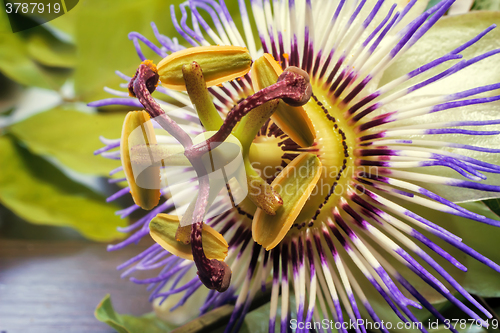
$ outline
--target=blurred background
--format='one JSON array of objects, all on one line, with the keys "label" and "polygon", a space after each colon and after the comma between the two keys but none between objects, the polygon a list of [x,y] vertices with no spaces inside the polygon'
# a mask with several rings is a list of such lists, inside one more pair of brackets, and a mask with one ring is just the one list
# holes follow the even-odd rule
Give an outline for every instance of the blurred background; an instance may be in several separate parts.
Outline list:
[{"label": "blurred background", "polygon": [[[126,199],[107,203],[105,198],[118,190],[124,184],[109,184],[107,179],[109,171],[119,166],[119,162],[94,156],[93,152],[102,146],[98,137],[119,138],[126,108],[95,109],[85,106],[88,102],[110,97],[104,90],[104,86],[117,89],[122,81],[113,71],[118,70],[132,77],[140,61],[127,34],[136,31],[154,40],[150,22],[154,21],[162,34],[172,37],[177,35],[170,20],[170,5],[184,2],[179,0],[79,0],[66,3],[65,14],[40,25],[48,17],[36,12],[17,15],[9,21],[6,2],[1,2],[0,15],[0,332],[115,332],[112,328],[94,318],[94,309],[107,293],[111,294],[115,312],[138,316],[152,311],[145,288],[120,279],[115,267],[150,245],[148,240],[118,252],[106,252],[106,245],[125,237],[115,229],[128,224],[140,215],[123,220],[113,212],[132,203]],[[500,10],[500,0],[463,0],[460,10],[479,9]],[[225,1],[231,11],[237,13],[237,1]],[[498,200],[488,203],[494,209],[500,210]],[[123,322],[133,323],[133,317],[119,317]],[[30,28],[14,33],[12,26]],[[167,331],[173,327],[165,325],[158,331]],[[491,306],[498,306],[498,300],[489,300]],[[55,1],[36,1],[47,6]],[[157,57],[143,49],[157,63]]]},{"label": "blurred background", "polygon": [[[115,69],[132,76],[140,61],[127,34],[134,30],[153,40],[150,22],[155,21],[160,31],[168,35],[175,32],[170,21],[170,6],[182,1],[133,1],[127,0],[113,1],[87,0],[66,2],[66,14],[48,16],[48,7],[58,1],[36,1],[46,6],[43,13],[34,10],[8,18],[8,3],[1,2],[0,15],[0,332],[115,332],[112,328],[94,318],[94,310],[103,297],[110,293],[117,312],[141,315],[152,311],[146,290],[120,278],[115,267],[150,245],[146,242],[122,251],[107,253],[106,246],[124,237],[115,228],[129,224],[113,212],[133,203],[127,200],[107,203],[105,198],[119,189],[120,184],[109,184],[106,178],[111,170],[121,163],[94,156],[92,152],[103,146],[98,137],[119,138],[126,109],[95,109],[87,107],[86,103],[111,96],[103,91],[104,85],[116,89],[123,81],[114,74]],[[13,33],[12,28],[30,28],[23,31]]]}]

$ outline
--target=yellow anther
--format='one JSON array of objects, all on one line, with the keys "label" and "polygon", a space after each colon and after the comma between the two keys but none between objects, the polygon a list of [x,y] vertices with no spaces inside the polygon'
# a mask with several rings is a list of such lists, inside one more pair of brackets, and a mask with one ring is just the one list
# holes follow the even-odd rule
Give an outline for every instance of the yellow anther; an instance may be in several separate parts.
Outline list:
[{"label": "yellow anther", "polygon": [[[130,188],[130,192],[135,203],[143,209],[150,210],[158,204],[160,197],[160,170],[159,166],[151,166],[144,168],[140,174],[134,175],[134,171],[132,166],[130,154],[130,149],[137,145],[155,145],[157,142],[153,127],[151,123],[149,114],[144,111],[131,111],[126,116],[123,125],[120,146],[121,160],[125,175]],[[137,184],[137,179],[141,179],[142,183],[149,186],[141,186]]]},{"label": "yellow anther", "polygon": [[237,46],[203,46],[190,48],[173,53],[162,60],[158,65],[158,72],[160,76],[160,80],[163,86],[170,89],[182,91],[186,91],[182,69],[183,65],[191,64],[194,61],[198,63],[202,69],[205,81],[208,87],[220,84],[227,81],[233,80],[244,75],[249,72],[252,62],[251,56],[246,48]]},{"label": "yellow anther", "polygon": [[[158,214],[149,224],[150,234],[155,241],[166,250],[175,255],[181,258],[189,260],[193,260],[191,245],[176,239],[176,235],[179,225],[179,218],[176,216],[164,214]],[[228,244],[221,234],[206,224],[203,224],[202,235],[202,241],[204,253],[208,259],[217,259],[218,261],[222,261],[226,258],[228,250]]]},{"label": "yellow anther", "polygon": [[[313,124],[303,107],[292,107],[281,100],[276,110],[271,118],[278,126],[284,132],[295,142],[302,147],[310,147],[314,142],[316,135]],[[252,68],[252,82],[254,90],[258,91],[277,82],[278,78],[283,71],[277,61],[269,54],[263,54],[265,55],[256,60]]]}]

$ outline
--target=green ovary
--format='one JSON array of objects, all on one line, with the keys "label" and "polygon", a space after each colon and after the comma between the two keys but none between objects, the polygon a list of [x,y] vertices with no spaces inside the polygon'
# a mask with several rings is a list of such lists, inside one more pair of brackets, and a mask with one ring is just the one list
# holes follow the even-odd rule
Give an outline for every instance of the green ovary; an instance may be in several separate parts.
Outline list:
[{"label": "green ovary", "polygon": [[281,165],[283,152],[278,144],[283,140],[275,137],[257,137],[252,144],[250,148],[249,157],[253,167],[258,171],[263,179],[273,178],[282,170]]}]

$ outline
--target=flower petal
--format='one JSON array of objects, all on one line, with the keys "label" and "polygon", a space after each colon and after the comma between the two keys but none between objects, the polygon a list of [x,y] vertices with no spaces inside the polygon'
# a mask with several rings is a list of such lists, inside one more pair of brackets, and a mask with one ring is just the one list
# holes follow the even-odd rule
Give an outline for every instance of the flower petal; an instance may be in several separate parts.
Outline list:
[{"label": "flower petal", "polygon": [[[500,22],[500,12],[471,12],[466,14],[453,16],[445,16],[440,20],[410,49],[385,71],[379,86],[381,86],[453,50],[462,44],[470,40],[490,26]],[[448,94],[490,84],[498,83],[500,79],[499,61],[500,56],[496,55],[481,61],[442,80],[417,91],[415,94],[422,95],[429,95]],[[462,52],[464,58],[468,59],[500,47],[500,29],[497,28],[488,33],[480,42],[474,44]],[[437,67],[434,72],[441,70],[442,67]]]},{"label": "flower petal", "polygon": [[[401,129],[404,134],[392,137],[389,139],[404,139],[408,144],[398,146],[397,149],[410,149],[414,151],[427,151],[431,149],[444,153],[449,152],[500,166],[500,154],[479,149],[467,149],[466,146],[482,147],[489,149],[498,149],[499,135],[473,135],[451,134],[410,134],[409,129],[430,129],[449,128],[446,124],[468,121],[491,122],[499,118],[500,108],[499,103],[486,103],[456,108],[410,118],[396,122],[394,129]],[[458,192],[455,187],[438,185],[421,182],[420,185],[451,201],[458,202],[481,200],[499,197],[500,193],[461,188]],[[404,98],[390,104],[383,112],[390,112],[413,105],[418,105],[434,97],[426,95]],[[458,173],[446,167],[420,167],[409,171],[426,174],[463,179]],[[476,126],[463,126],[457,127],[478,131],[500,131],[500,126],[497,122],[490,125]],[[500,174],[484,172],[488,179],[483,180],[480,184],[500,185]],[[380,145],[386,145],[388,141],[381,140]],[[391,149],[397,146],[390,146]]]}]

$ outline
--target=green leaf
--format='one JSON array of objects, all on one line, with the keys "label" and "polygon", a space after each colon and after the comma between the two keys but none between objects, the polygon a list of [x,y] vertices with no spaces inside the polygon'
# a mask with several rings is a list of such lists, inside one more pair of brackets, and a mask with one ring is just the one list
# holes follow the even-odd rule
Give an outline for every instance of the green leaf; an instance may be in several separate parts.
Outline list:
[{"label": "green leaf", "polygon": [[[51,65],[65,58],[64,63],[68,65],[68,47],[63,47],[61,42],[56,43],[47,31],[41,26],[31,29],[26,33],[12,33],[5,13],[0,10],[0,70],[4,75],[21,84],[28,86],[35,86],[48,89],[58,90],[70,75],[71,71],[64,69],[44,66],[43,64]],[[43,38],[43,43],[47,42],[49,37],[52,41],[51,44],[43,45],[39,38]],[[57,44],[59,46],[53,50],[48,49]],[[60,55],[56,54],[64,49],[66,50]],[[52,59],[48,59],[51,55],[56,56]],[[36,60],[43,60],[41,64]]]},{"label": "green leaf", "polygon": [[0,70],[8,77],[24,85],[30,85],[50,89],[56,86],[56,83],[50,81],[44,69],[29,58],[26,44],[19,38],[17,34],[7,33],[2,33],[0,36]]},{"label": "green leaf", "polygon": [[[132,77],[141,61],[137,55],[133,43],[128,38],[128,34],[133,31],[139,32],[159,46],[150,25],[153,20],[161,33],[169,37],[178,36],[171,22],[169,5],[179,5],[183,0],[168,1],[156,0],[137,1],[133,0],[127,0],[110,2],[98,0],[89,0],[80,6],[76,20],[75,42],[78,48],[79,59],[75,75],[75,87],[76,93],[83,101],[88,102],[103,98],[110,98],[109,94],[103,91],[104,86],[115,88],[124,81],[114,74],[116,69]],[[145,55],[155,63],[160,61],[161,57],[152,52],[141,41],[141,47]],[[180,20],[180,12],[176,13]]]},{"label": "green leaf", "polygon": [[174,330],[173,333],[199,333],[203,332],[207,330],[218,332],[219,330],[224,331],[224,324],[228,322],[234,309],[234,305],[226,304],[210,311],[200,316],[186,324]]},{"label": "green leaf", "polygon": [[497,215],[500,216],[500,199],[490,199],[492,200],[487,200],[483,201],[486,206],[488,206],[489,209]]},{"label": "green leaf", "polygon": [[[75,23],[78,13],[83,6],[80,4],[84,1],[79,1],[79,3],[64,15],[58,17],[50,21],[45,24],[49,30],[54,31],[55,29],[57,37],[61,37],[64,41],[73,43],[74,45],[75,39],[75,35],[76,25]],[[68,7],[68,3],[66,3],[66,7]]]},{"label": "green leaf", "polygon": [[1,10],[3,11],[0,11],[0,34],[8,33],[12,33],[12,30],[10,26],[9,20],[5,11]]},{"label": "green leaf", "polygon": [[[229,304],[225,304],[193,319],[187,323],[175,329],[172,333],[202,333],[207,332],[220,333],[224,332],[224,327],[228,322],[234,310],[234,305]],[[242,327],[239,332],[245,333],[250,332],[254,332],[258,333],[267,331],[269,319],[270,307],[269,301],[271,296],[271,284],[269,283],[266,288],[265,292],[259,291],[258,290],[250,306],[249,312],[245,318]],[[292,310],[292,318],[297,316],[293,311],[294,305],[293,294],[290,298],[290,306]],[[200,298],[199,291],[189,298],[190,299],[197,294]],[[165,307],[169,309],[175,302],[171,302],[172,305]],[[278,315],[280,314],[278,308]]]},{"label": "green leaf", "polygon": [[123,226],[127,223],[114,214],[116,207],[106,203],[103,197],[93,192],[84,186],[71,180],[50,163],[40,157],[31,154],[25,149],[16,144],[14,140],[7,136],[1,136],[0,141],[0,192],[0,202],[5,206],[27,221],[38,224],[73,227],[88,238],[99,241],[109,241],[124,236],[115,229],[119,226]]},{"label": "green leaf", "polygon": [[[500,22],[500,12],[471,12],[461,15],[447,16],[441,19],[410,49],[385,71],[379,87],[453,50],[471,39],[491,25]],[[444,79],[416,91],[410,96],[423,95],[437,95],[453,93],[477,87],[500,82],[500,55],[494,55],[462,70]],[[472,46],[462,52],[465,60],[500,47],[500,29],[496,28]],[[439,66],[434,70],[429,71],[429,75],[443,70],[443,66],[449,66],[455,61],[451,61],[446,64]],[[419,76],[418,81],[423,80]],[[495,94],[494,91],[487,94]]]},{"label": "green leaf", "polygon": [[106,175],[113,169],[120,165],[119,161],[106,159],[100,156],[94,156],[92,152],[104,146],[99,140],[100,135],[109,138],[119,138],[124,117],[123,113],[101,114],[88,114],[81,112],[57,108],[33,116],[19,123],[15,124],[9,130],[34,153],[54,157],[63,164],[79,172],[87,174]]},{"label": "green leaf", "polygon": [[[0,73],[0,86],[2,87],[2,91],[0,93],[0,116],[9,116],[12,112],[16,106],[20,99],[22,92],[22,86],[11,80]],[[0,124],[2,121],[0,118]]]},{"label": "green leaf", "polygon": [[[266,303],[266,304],[253,311],[249,312],[245,317],[243,321],[242,325],[238,331],[238,333],[268,333],[270,310],[270,303]],[[223,326],[213,331],[213,333],[224,333],[225,329],[225,326]],[[280,322],[278,316],[277,320],[275,329],[280,332]],[[278,315],[280,314],[279,308],[278,310]],[[281,302],[281,299],[278,301]]]},{"label": "green leaf", "polygon": [[475,0],[474,4],[473,5],[472,10],[481,10],[500,11],[500,2],[497,0]]},{"label": "green leaf", "polygon": [[264,333],[268,332],[269,325],[270,307],[270,303],[266,303],[266,304],[253,311],[249,312],[245,317],[243,326],[242,327],[241,332]]},{"label": "green leaf", "polygon": [[[146,332],[151,333],[170,332],[174,329],[174,332],[207,332],[207,330],[214,333],[224,332],[224,327],[223,323],[219,328],[215,328],[221,319],[227,323],[234,307],[231,305],[225,305],[217,309],[210,312],[211,317],[206,317],[205,323],[198,319],[187,325],[175,331],[175,326],[159,319],[154,313],[149,313],[143,316],[138,317],[116,313],[111,302],[110,296],[106,295],[96,308],[95,313],[96,318],[112,327],[120,333],[139,333]],[[242,326],[239,331],[241,333],[263,333],[267,332],[269,318],[270,304],[268,303],[247,314]]]},{"label": "green leaf", "polygon": [[32,34],[27,38],[27,50],[30,57],[34,60],[44,65],[57,67],[72,68],[76,65],[76,49],[74,45],[62,42],[48,32],[40,29],[40,33]]},{"label": "green leaf", "polygon": [[174,327],[158,319],[154,313],[149,313],[140,317],[136,317],[129,315],[123,315],[115,312],[111,302],[110,296],[108,293],[103,299],[97,307],[94,314],[98,320],[107,324],[113,328],[119,333],[141,333],[145,332],[152,333],[159,333],[170,332]]}]

